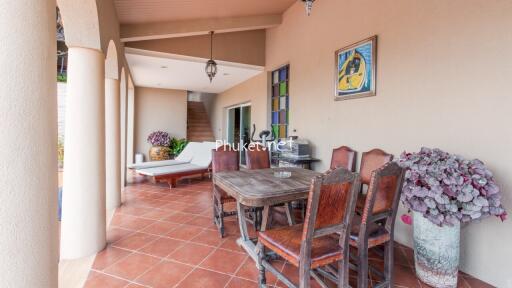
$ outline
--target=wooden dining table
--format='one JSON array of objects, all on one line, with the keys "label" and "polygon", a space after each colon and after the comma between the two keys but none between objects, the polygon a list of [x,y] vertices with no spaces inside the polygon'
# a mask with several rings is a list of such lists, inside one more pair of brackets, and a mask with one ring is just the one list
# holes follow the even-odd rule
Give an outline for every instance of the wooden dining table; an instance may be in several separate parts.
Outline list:
[{"label": "wooden dining table", "polygon": [[[288,205],[293,201],[307,199],[312,178],[321,174],[320,173],[302,168],[296,168],[289,167],[285,168],[275,168],[251,170],[230,171],[215,173],[213,179],[214,189],[220,188],[232,197],[236,199],[240,233],[240,237],[237,242],[256,262],[257,256],[255,241],[249,237],[246,221],[246,217],[242,216],[248,208],[263,207],[260,231],[264,231],[269,224],[269,215],[272,206],[284,203]],[[283,171],[292,173],[288,178],[284,178],[278,177],[276,172],[281,172]],[[287,219],[293,219],[290,214]],[[293,225],[294,223],[289,220],[289,224]],[[289,209],[285,210],[289,213]]]}]

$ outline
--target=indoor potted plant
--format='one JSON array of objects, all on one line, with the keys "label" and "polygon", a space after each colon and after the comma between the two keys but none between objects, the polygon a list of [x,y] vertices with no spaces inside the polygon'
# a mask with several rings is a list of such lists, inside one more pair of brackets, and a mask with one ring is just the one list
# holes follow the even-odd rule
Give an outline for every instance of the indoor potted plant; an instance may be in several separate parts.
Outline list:
[{"label": "indoor potted plant", "polygon": [[167,132],[159,131],[155,131],[150,134],[146,141],[152,145],[149,152],[149,157],[151,161],[170,160],[170,150],[169,146],[171,140],[169,135]]},{"label": "indoor potted plant", "polygon": [[435,287],[457,287],[459,255],[460,225],[492,215],[500,217],[503,222],[508,215],[501,204],[500,191],[489,169],[479,159],[467,160],[457,155],[450,154],[439,149],[422,148],[419,153],[403,153],[398,161],[402,167],[407,168],[401,201],[413,214],[413,229],[416,275],[424,282]]},{"label": "indoor potted plant", "polygon": [[178,139],[173,137],[170,141],[170,152],[175,156],[179,155],[184,149],[188,143],[188,142],[186,139],[182,138],[183,139]]}]

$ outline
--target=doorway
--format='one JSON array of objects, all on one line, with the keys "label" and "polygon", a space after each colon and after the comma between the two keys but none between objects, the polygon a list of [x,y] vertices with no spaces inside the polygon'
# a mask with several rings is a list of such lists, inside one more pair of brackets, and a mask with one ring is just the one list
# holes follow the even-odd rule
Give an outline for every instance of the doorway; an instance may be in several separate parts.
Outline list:
[{"label": "doorway", "polygon": [[239,149],[240,157],[240,163],[242,166],[246,166],[245,151],[243,148],[250,144],[250,134],[251,112],[251,103],[247,103],[227,108],[227,142],[231,145],[236,149]]}]

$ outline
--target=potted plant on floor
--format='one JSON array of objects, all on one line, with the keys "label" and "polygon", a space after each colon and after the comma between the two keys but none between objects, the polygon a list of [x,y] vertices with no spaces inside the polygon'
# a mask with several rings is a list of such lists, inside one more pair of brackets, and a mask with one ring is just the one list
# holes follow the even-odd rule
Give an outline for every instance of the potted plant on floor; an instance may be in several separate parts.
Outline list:
[{"label": "potted plant on floor", "polygon": [[188,142],[186,139],[182,138],[183,139],[178,139],[173,137],[170,142],[170,147],[171,153],[175,156],[179,155],[184,149],[188,143]]},{"label": "potted plant on floor", "polygon": [[167,132],[159,131],[155,131],[150,134],[146,141],[152,145],[149,152],[149,157],[151,161],[169,160],[171,156],[169,147],[171,138]]},{"label": "potted plant on floor", "polygon": [[508,216],[501,203],[501,194],[490,170],[479,159],[467,160],[459,156],[447,153],[439,149],[422,148],[418,153],[403,153],[399,160],[401,166],[407,168],[402,195],[402,201],[413,215],[413,228],[415,263],[416,273],[420,280],[434,287],[456,287],[458,273],[461,223],[468,223],[491,215],[500,217],[503,222]]}]

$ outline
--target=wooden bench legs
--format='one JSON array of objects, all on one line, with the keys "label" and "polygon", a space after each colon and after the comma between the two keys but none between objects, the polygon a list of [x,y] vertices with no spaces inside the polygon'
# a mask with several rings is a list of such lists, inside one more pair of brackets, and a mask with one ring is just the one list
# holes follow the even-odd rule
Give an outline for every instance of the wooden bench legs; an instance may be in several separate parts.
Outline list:
[{"label": "wooden bench legs", "polygon": [[202,170],[187,171],[171,174],[167,174],[155,176],[153,178],[156,183],[160,182],[164,182],[168,183],[170,189],[175,188],[177,185],[177,181],[182,178],[192,176],[200,176],[202,181],[203,180],[206,173],[209,173],[209,169],[206,169]]},{"label": "wooden bench legs", "polygon": [[175,178],[171,178],[167,180],[167,184],[168,183],[170,189],[175,188],[177,185],[177,179]]}]

